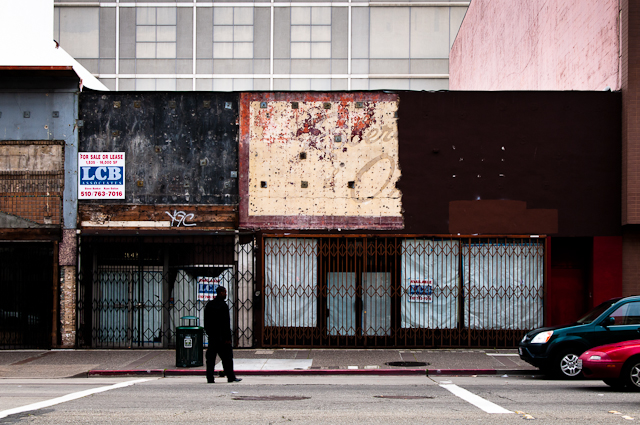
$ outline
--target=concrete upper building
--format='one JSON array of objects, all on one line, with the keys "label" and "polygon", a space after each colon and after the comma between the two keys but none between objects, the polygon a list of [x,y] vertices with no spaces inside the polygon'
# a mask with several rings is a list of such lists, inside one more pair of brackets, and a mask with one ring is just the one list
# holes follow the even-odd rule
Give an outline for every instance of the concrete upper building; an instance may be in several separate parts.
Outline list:
[{"label": "concrete upper building", "polygon": [[311,1],[222,1],[216,2],[151,0],[143,2],[128,0],[99,1],[95,0],[55,0],[54,39],[111,90],[213,91],[320,90],[358,90],[381,89],[435,90],[448,89],[448,60],[450,50],[470,1],[360,1],[344,0],[331,2]]},{"label": "concrete upper building", "polygon": [[619,0],[580,1],[562,0],[553,1],[535,0],[520,1],[504,0],[473,0],[451,50],[450,67],[450,90],[603,90],[607,88],[621,90],[620,58],[621,48],[619,19],[621,15]]}]

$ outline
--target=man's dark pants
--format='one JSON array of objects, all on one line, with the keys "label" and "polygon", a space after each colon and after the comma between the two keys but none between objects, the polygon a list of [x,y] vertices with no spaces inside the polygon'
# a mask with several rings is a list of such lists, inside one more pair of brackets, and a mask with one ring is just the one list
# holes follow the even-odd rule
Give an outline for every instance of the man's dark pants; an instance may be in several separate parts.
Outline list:
[{"label": "man's dark pants", "polygon": [[231,381],[236,379],[233,367],[233,353],[231,344],[226,344],[209,344],[206,355],[206,373],[208,382],[214,382],[214,369],[216,361],[216,354],[220,357],[225,375],[228,381]]}]

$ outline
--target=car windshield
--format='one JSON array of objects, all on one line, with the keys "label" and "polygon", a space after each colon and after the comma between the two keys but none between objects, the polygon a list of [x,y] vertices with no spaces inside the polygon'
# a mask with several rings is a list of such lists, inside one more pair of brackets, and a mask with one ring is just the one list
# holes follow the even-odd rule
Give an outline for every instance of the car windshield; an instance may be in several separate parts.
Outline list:
[{"label": "car windshield", "polygon": [[590,324],[612,305],[622,298],[616,298],[607,301],[599,305],[587,314],[581,318],[576,322],[579,324]]}]

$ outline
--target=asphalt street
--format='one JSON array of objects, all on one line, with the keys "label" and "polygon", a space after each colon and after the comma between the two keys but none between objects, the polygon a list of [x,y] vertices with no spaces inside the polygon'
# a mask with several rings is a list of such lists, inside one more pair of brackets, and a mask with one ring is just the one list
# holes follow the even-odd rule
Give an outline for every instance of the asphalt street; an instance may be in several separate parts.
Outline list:
[{"label": "asphalt street", "polygon": [[527,419],[560,424],[617,424],[640,419],[640,394],[613,390],[599,381],[556,381],[534,376],[484,376],[431,378],[419,376],[254,376],[235,384],[220,382],[205,384],[203,377],[141,378],[3,379],[0,383],[0,423],[73,424],[131,423],[138,424],[162,423],[273,424],[301,423],[308,424],[479,423],[508,424]]}]

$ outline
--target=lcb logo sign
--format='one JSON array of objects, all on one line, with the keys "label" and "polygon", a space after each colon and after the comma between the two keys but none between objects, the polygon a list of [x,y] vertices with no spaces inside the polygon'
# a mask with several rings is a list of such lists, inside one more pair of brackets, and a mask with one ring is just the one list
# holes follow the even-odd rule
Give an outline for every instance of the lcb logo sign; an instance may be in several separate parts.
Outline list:
[{"label": "lcb logo sign", "polygon": [[120,153],[87,152],[85,153],[79,153],[79,160],[78,199],[123,199],[125,196],[125,153]]},{"label": "lcb logo sign", "polygon": [[80,184],[85,185],[97,185],[106,184],[110,185],[112,184],[119,185],[123,184],[124,171],[124,167],[112,166],[85,166],[81,168],[81,173]]}]

